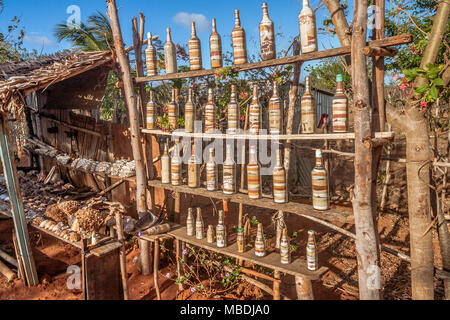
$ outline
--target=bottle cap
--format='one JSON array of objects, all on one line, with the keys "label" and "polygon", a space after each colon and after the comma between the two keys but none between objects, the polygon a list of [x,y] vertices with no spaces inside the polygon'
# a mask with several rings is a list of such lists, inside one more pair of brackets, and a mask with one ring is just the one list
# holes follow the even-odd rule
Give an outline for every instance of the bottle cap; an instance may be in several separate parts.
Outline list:
[{"label": "bottle cap", "polygon": [[336,79],[338,79],[335,81],[339,82],[343,82],[343,75],[342,74],[338,74]]},{"label": "bottle cap", "polygon": [[321,158],[322,156],[322,151],[320,150],[316,150],[316,158]]}]

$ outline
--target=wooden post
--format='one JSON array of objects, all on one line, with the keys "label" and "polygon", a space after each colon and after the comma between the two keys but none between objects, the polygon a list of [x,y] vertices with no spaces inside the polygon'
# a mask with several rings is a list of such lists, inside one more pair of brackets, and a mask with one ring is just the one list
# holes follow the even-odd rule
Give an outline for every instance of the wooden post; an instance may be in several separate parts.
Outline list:
[{"label": "wooden post", "polygon": [[372,209],[373,202],[372,183],[372,169],[374,164],[372,151],[364,146],[363,139],[372,136],[371,107],[369,88],[369,82],[366,58],[362,51],[366,44],[368,13],[368,1],[357,0],[354,5],[354,18],[352,42],[352,73],[355,108],[354,124],[355,130],[355,186],[353,204],[356,232],[356,247],[358,259],[359,287],[360,299],[365,300],[380,300],[380,263],[377,228]]},{"label": "wooden post", "polygon": [[[110,20],[114,41],[115,52],[122,72],[124,86],[125,98],[128,108],[133,156],[136,166],[136,200],[139,219],[147,215],[146,194],[147,187],[145,167],[143,160],[143,152],[141,142],[140,124],[139,124],[137,107],[133,84],[128,57],[125,52],[121,29],[115,0],[106,0],[108,7],[108,16]],[[149,249],[147,241],[140,241],[142,272],[145,276],[150,273],[150,268],[148,254]]]},{"label": "wooden post", "polygon": [[[177,239],[175,240],[176,246],[176,250],[177,268],[177,277],[178,279],[181,275],[181,264],[180,259],[182,259],[181,244],[179,239]],[[182,292],[184,288],[182,283],[179,283],[178,286],[178,291],[181,292]]]},{"label": "wooden post", "polygon": [[158,280],[159,270],[159,262],[160,256],[159,258],[160,252],[160,243],[159,238],[156,238],[154,242],[154,266],[153,270],[154,276],[154,285],[158,300],[161,300],[161,296],[160,291]]},{"label": "wooden post", "polygon": [[23,263],[25,275],[28,283],[32,286],[36,286],[39,282],[37,274],[34,260],[30,244],[27,226],[21,193],[15,165],[13,161],[14,158],[10,146],[8,139],[8,132],[6,115],[0,115],[0,152],[4,175],[6,182],[10,199],[14,223],[14,227],[17,237],[20,254],[20,259]]},{"label": "wooden post", "polygon": [[122,245],[120,249],[120,263],[121,275],[124,300],[128,300],[129,298],[128,291],[127,278],[126,259],[125,247],[123,229],[123,225],[122,216],[118,209],[115,213],[116,226],[118,238]]},{"label": "wooden post", "polygon": [[311,280],[304,277],[296,276],[295,279],[297,295],[298,300],[314,300],[313,290]]},{"label": "wooden post", "polygon": [[25,285],[29,286],[31,284],[29,284],[26,276],[25,275],[23,263],[22,259],[20,257],[20,250],[18,245],[17,238],[15,231],[13,231],[13,236],[12,234],[14,248],[17,260],[18,266],[18,274],[21,280],[22,278],[25,284]]},{"label": "wooden post", "polygon": [[[280,300],[280,282],[278,281],[274,281],[273,284],[273,300]],[[278,280],[282,279],[281,278],[281,275],[279,271],[275,270],[274,273],[274,278]]]}]

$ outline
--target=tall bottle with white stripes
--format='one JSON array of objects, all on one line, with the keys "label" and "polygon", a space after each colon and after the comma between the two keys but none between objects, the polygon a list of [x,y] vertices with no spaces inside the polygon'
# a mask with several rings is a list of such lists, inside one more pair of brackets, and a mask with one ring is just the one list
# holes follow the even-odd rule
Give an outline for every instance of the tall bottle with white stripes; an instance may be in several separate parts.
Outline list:
[{"label": "tall bottle with white stripes", "polygon": [[190,63],[190,69],[191,71],[200,70],[202,69],[202,57],[201,44],[200,40],[197,36],[195,24],[194,20],[192,23],[191,21],[191,37],[189,41],[188,42],[189,53]]},{"label": "tall bottle with white stripes", "polygon": [[260,166],[257,159],[257,155],[256,146],[251,146],[249,153],[249,163],[247,166],[248,193],[249,199],[260,199],[262,195],[261,192],[261,185]]},{"label": "tall bottle with white stripes", "polygon": [[278,85],[277,81],[273,81],[273,94],[269,102],[269,128],[270,134],[274,135],[278,135],[282,134],[282,127],[283,123],[282,118],[282,113],[281,100],[278,94]]},{"label": "tall bottle with white stripes", "polygon": [[176,73],[177,71],[177,58],[176,47],[172,41],[171,31],[170,27],[166,29],[167,35],[167,41],[164,46],[165,60],[165,64],[166,74]]},{"label": "tall bottle with white stripes", "polygon": [[226,159],[223,165],[223,190],[224,194],[230,195],[236,193],[236,165],[232,155],[231,145],[227,145],[226,150]]},{"label": "tall bottle with white stripes", "polygon": [[203,218],[202,215],[201,208],[197,208],[196,227],[196,239],[200,240],[204,239],[205,235]]},{"label": "tall bottle with white stripes", "polygon": [[290,243],[289,238],[287,234],[287,230],[288,229],[284,228],[282,234],[280,245],[280,253],[281,263],[284,264],[290,264],[291,262]]},{"label": "tall bottle with white stripes", "polygon": [[205,133],[212,132],[215,130],[216,126],[216,112],[217,108],[214,102],[214,97],[213,90],[214,89],[210,88],[208,94],[208,101],[206,106],[205,107]]},{"label": "tall bottle with white stripes", "polygon": [[240,110],[239,105],[237,101],[237,89],[236,85],[232,85],[231,88],[231,92],[230,101],[228,105],[228,128],[227,132],[230,134],[235,134],[238,130],[240,127]]},{"label": "tall bottle with white stripes", "polygon": [[311,173],[312,177],[312,189],[313,197],[312,197],[314,209],[324,211],[329,209],[329,204],[328,181],[328,173],[324,166],[322,154],[321,150],[316,150],[316,164]]},{"label": "tall bottle with white stripes", "polygon": [[155,128],[155,121],[156,117],[155,113],[156,111],[156,107],[154,99],[154,92],[152,91],[150,91],[150,97],[146,107],[146,128],[150,130],[154,130]]},{"label": "tall bottle with white stripes", "polygon": [[171,159],[171,181],[172,185],[176,186],[180,186],[182,183],[182,159],[180,155],[181,149],[181,145],[182,144],[177,141],[173,155]]},{"label": "tall bottle with white stripes", "polygon": [[222,44],[221,37],[217,31],[216,22],[216,18],[212,19],[212,33],[210,37],[210,50],[211,64],[211,68],[222,68],[223,66],[222,49]]},{"label": "tall bottle with white stripes", "polygon": [[219,210],[218,214],[219,216],[218,220],[218,224],[216,228],[216,232],[217,246],[219,248],[225,248],[227,245],[227,235],[226,228],[224,222],[224,212],[223,210]]},{"label": "tall bottle with white stripes", "polygon": [[200,164],[196,154],[195,144],[192,144],[192,151],[190,159],[188,161],[188,186],[191,188],[196,188],[200,187]]},{"label": "tall bottle with white stripes", "polygon": [[148,39],[148,43],[147,48],[145,51],[146,62],[147,76],[153,76],[157,75],[157,62],[156,49],[153,45],[152,40],[152,34],[149,32],[147,35]]},{"label": "tall bottle with white stripes", "polygon": [[210,148],[209,153],[209,159],[206,165],[206,187],[208,191],[216,191],[218,187],[218,169],[215,160],[215,152],[214,148]]},{"label": "tall bottle with white stripes", "polygon": [[160,181],[164,184],[170,184],[171,182],[170,162],[171,162],[168,152],[168,143],[166,143],[165,142],[163,155],[161,157],[161,173],[162,181]]},{"label": "tall bottle with white stripes", "polygon": [[259,223],[257,229],[257,233],[255,241],[255,255],[258,257],[264,257],[266,254],[265,238],[264,237],[263,227],[262,223]]},{"label": "tall bottle with white stripes", "polygon": [[273,21],[269,17],[268,7],[267,3],[263,3],[263,17],[261,22],[259,26],[260,36],[261,56],[263,61],[277,58],[276,57],[276,47],[275,38],[274,25]]},{"label": "tall bottle with white stripes", "polygon": [[178,120],[177,122],[179,115],[179,106],[176,99],[177,93],[177,91],[174,87],[172,90],[172,97],[171,101],[168,106],[168,116],[169,126],[170,130],[174,130],[178,129]]},{"label": "tall bottle with white stripes", "polygon": [[314,271],[318,269],[318,257],[316,244],[315,237],[315,233],[312,229],[308,232],[307,253],[307,266],[308,270]]},{"label": "tall bottle with white stripes", "polygon": [[195,234],[195,222],[193,208],[189,208],[186,222],[187,236],[194,236]]},{"label": "tall bottle with white stripes", "polygon": [[315,14],[312,8],[310,7],[309,0],[303,0],[303,7],[299,15],[300,37],[301,46],[302,54],[308,53],[312,52],[317,51],[318,47],[317,46],[317,38],[316,21]]},{"label": "tall bottle with white stripes", "polygon": [[247,56],[246,39],[246,35],[245,31],[242,27],[240,17],[239,10],[235,10],[235,27],[232,32],[232,41],[234,56],[234,64],[236,65],[243,64],[247,63]]},{"label": "tall bottle with white stripes", "polygon": [[348,130],[348,100],[344,92],[343,78],[343,74],[337,74],[337,87],[336,94],[334,97],[332,104],[332,125],[334,133],[346,133]]},{"label": "tall bottle with white stripes", "polygon": [[281,156],[281,151],[282,150],[278,149],[276,155],[276,164],[273,171],[273,183],[274,203],[286,203],[287,201],[286,175],[286,172],[283,166]]},{"label": "tall bottle with white stripes", "polygon": [[261,128],[261,106],[259,102],[258,93],[258,88],[256,84],[254,84],[253,91],[253,96],[251,104],[249,108],[249,133],[258,135]]},{"label": "tall bottle with white stripes", "polygon": [[185,105],[185,132],[190,133],[194,132],[194,124],[196,117],[196,107],[193,101],[193,89],[189,87],[188,93],[188,97],[187,101]]},{"label": "tall bottle with white stripes", "polygon": [[312,134],[315,132],[316,122],[316,102],[314,97],[311,92],[310,78],[306,76],[305,85],[305,93],[301,100],[301,118],[302,134]]}]

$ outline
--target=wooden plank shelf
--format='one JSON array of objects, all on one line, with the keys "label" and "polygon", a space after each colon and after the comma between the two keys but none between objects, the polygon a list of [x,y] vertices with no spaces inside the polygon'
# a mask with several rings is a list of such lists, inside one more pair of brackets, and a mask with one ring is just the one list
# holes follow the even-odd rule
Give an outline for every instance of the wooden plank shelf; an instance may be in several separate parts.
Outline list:
[{"label": "wooden plank shelf", "polygon": [[[299,55],[259,62],[232,66],[232,70],[235,72],[239,72],[275,66],[315,60],[326,58],[351,54],[351,47],[349,46],[331,49]],[[154,81],[171,80],[187,78],[194,78],[214,75],[222,68],[217,68],[215,69],[201,70],[170,74],[147,77],[136,77],[136,83],[142,83]],[[412,37],[409,33],[388,38],[376,40],[368,43],[368,47],[378,47],[385,48],[390,46],[403,45],[412,42]]]},{"label": "wooden plank shelf", "polygon": [[294,259],[291,264],[283,265],[280,261],[280,254],[275,252],[268,253],[265,257],[256,257],[254,248],[247,248],[246,252],[239,254],[236,242],[225,248],[219,248],[214,244],[207,243],[206,239],[202,240],[199,240],[194,237],[187,236],[186,231],[186,227],[182,227],[168,232],[168,234],[179,240],[192,245],[227,256],[241,260],[245,260],[270,269],[275,270],[295,276],[305,277],[311,280],[318,280],[324,273],[328,271],[328,267],[321,267],[315,271],[308,270],[305,260],[299,259]]},{"label": "wooden plank shelf", "polygon": [[148,181],[148,187],[154,187],[182,193],[190,194],[227,201],[235,203],[240,203],[251,206],[275,210],[281,210],[285,212],[289,212],[294,214],[305,215],[332,222],[349,223],[354,223],[353,212],[341,211],[333,209],[325,211],[320,211],[313,209],[312,205],[293,202],[291,202],[284,204],[280,204],[274,203],[272,199],[262,198],[263,199],[253,200],[249,199],[248,195],[242,194],[226,195],[221,191],[208,191],[204,188],[191,188],[187,186],[175,186],[168,184],[163,184],[157,180]]},{"label": "wooden plank shelf", "polygon": [[122,177],[108,175],[104,173],[98,172],[94,172],[88,171],[84,169],[80,168],[74,168],[70,165],[65,165],[58,163],[57,164],[57,165],[68,169],[82,172],[88,174],[94,175],[98,175],[102,177],[120,180],[122,179],[126,181],[134,183],[136,182],[136,177],[134,176],[135,177],[120,178]]},{"label": "wooden plank shelf", "polygon": [[[208,139],[238,140],[275,140],[282,141],[289,140],[293,141],[304,140],[340,140],[355,139],[355,133],[341,133],[319,134],[304,134],[282,135],[265,135],[243,134],[231,134],[209,133],[188,133],[184,131],[177,131],[169,132],[158,130],[141,129],[141,133],[163,136],[195,138]],[[378,132],[373,134],[375,139],[392,139],[396,136],[394,132]]]}]

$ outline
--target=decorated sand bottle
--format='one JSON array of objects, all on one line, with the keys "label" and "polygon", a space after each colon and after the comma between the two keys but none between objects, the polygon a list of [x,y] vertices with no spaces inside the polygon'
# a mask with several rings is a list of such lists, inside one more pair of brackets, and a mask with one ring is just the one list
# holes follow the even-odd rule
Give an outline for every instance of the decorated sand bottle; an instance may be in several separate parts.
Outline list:
[{"label": "decorated sand bottle", "polygon": [[171,29],[167,27],[166,32],[167,30],[167,41],[164,46],[165,62],[166,74],[176,73],[177,71],[177,58],[176,47],[172,41],[171,33]]},{"label": "decorated sand bottle", "polygon": [[273,171],[273,183],[274,203],[286,203],[287,199],[286,172],[283,166],[281,156],[281,151],[279,148],[276,153],[276,163],[275,167]]},{"label": "decorated sand bottle", "polygon": [[266,254],[265,240],[264,238],[263,227],[262,223],[259,223],[257,229],[257,233],[255,241],[255,255],[259,257],[264,257]]},{"label": "decorated sand bottle", "polygon": [[251,104],[249,108],[249,133],[258,135],[261,128],[261,106],[259,102],[258,95],[258,88],[256,84],[254,84],[253,91],[253,96]]},{"label": "decorated sand bottle", "polygon": [[237,101],[237,89],[236,85],[232,85],[231,90],[230,101],[228,105],[228,132],[229,134],[233,134],[237,133],[237,132],[240,127],[240,109],[239,105]]},{"label": "decorated sand bottle", "polygon": [[174,186],[180,186],[182,183],[182,159],[180,155],[181,149],[181,144],[177,142],[171,160],[171,184]]},{"label": "decorated sand bottle", "polygon": [[337,74],[337,87],[336,94],[333,99],[332,106],[332,125],[334,133],[346,133],[348,130],[348,100],[344,92],[343,78],[343,74]]},{"label": "decorated sand bottle", "polygon": [[207,231],[207,241],[208,243],[213,244],[214,242],[214,229],[213,225],[209,225]]},{"label": "decorated sand bottle", "polygon": [[245,30],[242,28],[241,23],[239,10],[235,10],[235,27],[232,32],[232,42],[234,57],[234,64],[236,65],[243,64],[247,63],[247,58],[246,37]]},{"label": "decorated sand bottle", "polygon": [[223,210],[219,210],[218,214],[219,216],[218,220],[218,224],[216,228],[216,232],[217,246],[219,248],[225,248],[227,245],[227,235],[226,228],[224,224],[224,212]]},{"label": "decorated sand bottle", "polygon": [[196,155],[195,146],[195,144],[192,144],[192,151],[190,159],[188,161],[188,186],[191,188],[196,188],[200,187],[200,166],[199,161]]},{"label": "decorated sand bottle", "polygon": [[257,159],[257,155],[256,146],[251,146],[249,153],[249,163],[247,166],[248,193],[249,199],[261,199],[261,183],[260,170],[260,166]]},{"label": "decorated sand bottle", "polygon": [[152,34],[149,32],[147,36],[148,38],[148,43],[147,48],[145,51],[146,62],[147,76],[153,76],[157,75],[157,62],[156,49],[153,45],[152,40]]},{"label": "decorated sand bottle", "polygon": [[291,262],[290,243],[289,238],[287,234],[287,230],[286,227],[283,231],[281,239],[280,248],[281,263],[284,264],[290,264]]},{"label": "decorated sand bottle", "polygon": [[154,130],[155,128],[155,114],[156,108],[154,99],[154,95],[153,91],[150,91],[150,97],[146,107],[146,128],[150,130]]},{"label": "decorated sand bottle", "polygon": [[301,100],[301,118],[302,134],[312,134],[315,132],[316,122],[316,104],[314,96],[311,93],[310,78],[306,76],[305,85],[305,93]]},{"label": "decorated sand bottle", "polygon": [[193,89],[189,87],[188,93],[188,97],[187,101],[185,105],[185,132],[190,133],[194,132],[194,125],[196,118],[196,109],[195,105],[193,101]]},{"label": "decorated sand bottle", "polygon": [[226,159],[223,165],[223,193],[228,195],[235,194],[236,192],[236,165],[232,155],[231,145],[227,145],[226,152]]},{"label": "decorated sand bottle", "polygon": [[200,240],[204,239],[204,224],[202,216],[201,208],[197,208],[196,227],[196,239]]},{"label": "decorated sand bottle", "polygon": [[223,66],[222,49],[222,45],[221,36],[218,34],[216,24],[216,18],[212,19],[212,33],[210,37],[210,50],[211,64],[211,68],[222,68]]},{"label": "decorated sand bottle", "polygon": [[245,241],[244,228],[243,224],[242,213],[240,213],[239,216],[238,226],[237,233],[237,239],[238,253],[244,253],[245,251]]},{"label": "decorated sand bottle", "polygon": [[208,191],[216,191],[218,187],[218,169],[215,160],[215,151],[213,147],[211,147],[209,151],[209,159],[206,165],[206,187]]},{"label": "decorated sand bottle", "polygon": [[168,106],[168,116],[169,126],[170,130],[176,130],[178,127],[178,122],[177,122],[179,115],[179,108],[178,104],[176,100],[177,95],[177,91],[174,87],[172,90],[172,97],[171,101]]},{"label": "decorated sand bottle", "polygon": [[278,94],[278,85],[277,81],[273,81],[273,95],[269,102],[269,130],[271,135],[278,135],[282,134],[282,115],[281,100]]},{"label": "decorated sand bottle", "polygon": [[189,208],[186,222],[187,236],[194,236],[195,234],[195,224],[193,208]]},{"label": "decorated sand bottle", "polygon": [[260,23],[259,28],[260,36],[261,56],[263,61],[267,60],[276,59],[276,45],[275,40],[274,25],[273,21],[269,17],[268,7],[267,3],[263,3],[263,17]]},{"label": "decorated sand bottle", "polygon": [[205,107],[205,133],[210,133],[214,132],[216,125],[216,106],[214,102],[214,97],[213,90],[211,87],[208,92],[208,101],[206,106]]},{"label": "decorated sand bottle", "polygon": [[307,266],[308,270],[314,271],[318,269],[318,257],[315,238],[315,232],[311,230],[308,233],[308,240],[306,253],[307,259]]},{"label": "decorated sand bottle", "polygon": [[317,38],[316,21],[315,14],[313,10],[309,4],[309,0],[303,0],[303,7],[299,15],[300,38],[302,55],[303,54],[317,51]]},{"label": "decorated sand bottle", "polygon": [[170,184],[171,182],[171,176],[170,163],[171,161],[168,152],[168,143],[166,143],[164,147],[164,151],[162,156],[161,157],[161,173],[162,181],[160,181],[164,184]]},{"label": "decorated sand bottle", "polygon": [[321,150],[316,150],[316,164],[311,173],[312,177],[312,192],[313,208],[317,210],[328,210],[329,208],[328,180],[328,175],[327,171],[324,166],[322,154]]},{"label": "decorated sand bottle", "polygon": [[202,69],[202,59],[201,44],[200,40],[197,36],[196,31],[195,22],[191,22],[191,37],[189,41],[188,42],[189,56],[190,62],[190,69],[191,71],[200,70]]}]

